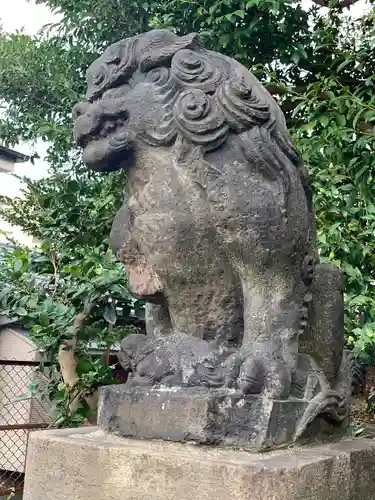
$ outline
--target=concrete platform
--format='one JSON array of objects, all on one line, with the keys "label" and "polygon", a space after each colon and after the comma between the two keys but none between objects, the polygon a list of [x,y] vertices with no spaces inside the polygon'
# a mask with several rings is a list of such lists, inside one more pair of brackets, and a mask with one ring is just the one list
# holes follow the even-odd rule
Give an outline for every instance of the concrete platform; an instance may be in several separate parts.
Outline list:
[{"label": "concrete platform", "polygon": [[30,437],[27,461],[24,500],[239,500],[373,500],[375,496],[375,442],[371,440],[355,440],[347,439],[324,446],[296,448],[261,455],[210,446],[114,437],[95,427],[33,432]]}]

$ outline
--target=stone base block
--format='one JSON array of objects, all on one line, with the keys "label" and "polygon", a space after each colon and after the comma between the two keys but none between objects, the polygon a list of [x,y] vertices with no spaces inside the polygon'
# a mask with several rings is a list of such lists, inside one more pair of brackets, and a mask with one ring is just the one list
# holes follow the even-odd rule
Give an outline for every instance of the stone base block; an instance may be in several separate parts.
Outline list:
[{"label": "stone base block", "polygon": [[160,441],[131,439],[116,437],[96,428],[86,428],[33,432],[30,437],[27,460],[24,500],[223,500],[373,500],[375,496],[375,442],[368,440],[353,440],[347,439],[329,445],[289,449],[262,455],[216,447]]},{"label": "stone base block", "polygon": [[[257,452],[289,445],[293,439],[309,402],[298,399],[292,399],[281,401],[264,398],[258,395],[244,397],[236,392],[222,389],[188,388],[155,389],[117,385],[100,388],[100,399],[98,424],[101,429],[120,436],[153,439],[160,439],[179,442],[190,441],[202,444],[215,444],[235,447]],[[305,441],[320,434],[320,438],[342,432],[343,426],[335,426],[317,418],[304,434]]]}]

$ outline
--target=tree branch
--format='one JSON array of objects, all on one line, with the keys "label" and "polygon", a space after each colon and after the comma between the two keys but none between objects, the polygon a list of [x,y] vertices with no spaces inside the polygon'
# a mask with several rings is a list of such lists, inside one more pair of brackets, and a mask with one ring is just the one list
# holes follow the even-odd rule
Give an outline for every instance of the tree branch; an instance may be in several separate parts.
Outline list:
[{"label": "tree branch", "polygon": [[[349,7],[357,2],[359,0],[340,0],[342,1],[338,2],[337,7],[340,9],[342,9],[346,7]],[[330,3],[329,0],[312,0],[313,2],[314,3],[322,7],[326,7],[328,8],[330,7]]]},{"label": "tree branch", "polygon": [[53,298],[56,293],[57,289],[58,275],[58,270],[56,256],[55,252],[51,252],[50,257],[51,262],[53,267],[54,273],[53,271],[54,289],[52,293],[52,296]]},{"label": "tree branch", "polygon": [[320,6],[324,7],[328,7],[328,1],[326,0],[312,0],[313,2],[314,3]]},{"label": "tree branch", "polygon": [[[273,83],[269,83],[265,82],[263,84],[270,94],[273,95],[282,96],[288,94],[302,94],[310,87],[308,86],[318,82],[310,82],[309,85],[290,86],[281,84]],[[341,85],[350,86],[357,86],[362,85],[366,82],[363,80],[357,80],[357,79],[345,76],[336,76],[337,80]],[[318,96],[322,99],[328,98],[324,91]]]},{"label": "tree branch", "polygon": [[342,0],[339,4],[340,8],[343,8],[348,7],[356,3],[359,0]]},{"label": "tree branch", "polygon": [[[76,357],[77,333],[75,333],[70,338],[63,341],[60,346],[58,356],[58,360],[60,367],[63,380],[69,392],[73,397],[70,401],[70,411],[73,415],[77,410],[80,403],[80,399],[77,394],[77,385],[79,381],[77,370],[78,359]],[[87,317],[91,312],[93,308],[92,304],[86,313],[82,312],[78,313],[74,320],[73,325],[78,328],[82,328]],[[95,394],[92,395],[88,394],[83,394],[84,398],[91,409],[93,409],[97,399]]]}]

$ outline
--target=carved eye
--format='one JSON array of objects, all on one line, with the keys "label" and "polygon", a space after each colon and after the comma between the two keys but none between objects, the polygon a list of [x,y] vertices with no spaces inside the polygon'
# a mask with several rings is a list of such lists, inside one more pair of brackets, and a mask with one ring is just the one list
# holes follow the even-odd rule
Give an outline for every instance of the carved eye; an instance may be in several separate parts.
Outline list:
[{"label": "carved eye", "polygon": [[107,56],[105,58],[106,63],[113,64],[119,64],[121,60],[121,55],[122,45],[121,43],[117,43],[108,49],[106,53],[103,55]]},{"label": "carved eye", "polygon": [[84,115],[89,108],[89,103],[87,102],[80,102],[74,106],[72,111],[72,115],[73,121],[74,121],[81,116]]},{"label": "carved eye", "polygon": [[106,79],[107,75],[107,71],[106,67],[102,66],[101,65],[93,76],[93,81],[94,85],[99,86],[103,84]]},{"label": "carved eye", "polygon": [[148,72],[146,79],[149,82],[159,86],[166,84],[168,82],[170,75],[169,69],[165,67],[159,67],[161,68],[156,68]]}]

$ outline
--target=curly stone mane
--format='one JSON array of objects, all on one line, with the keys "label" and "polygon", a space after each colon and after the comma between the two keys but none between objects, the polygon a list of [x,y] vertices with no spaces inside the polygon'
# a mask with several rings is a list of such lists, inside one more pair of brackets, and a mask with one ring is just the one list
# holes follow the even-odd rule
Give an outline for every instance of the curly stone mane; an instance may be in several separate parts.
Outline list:
[{"label": "curly stone mane", "polygon": [[[267,176],[282,176],[285,192],[289,189],[288,169],[297,168],[311,209],[311,194],[306,171],[300,156],[293,144],[286,129],[283,117],[277,105],[256,79],[245,70],[236,62],[224,56],[205,50],[196,34],[179,37],[165,30],[155,30],[140,36],[118,42],[107,49],[104,53],[87,71],[87,98],[90,103],[99,100],[105,92],[131,82],[136,74],[144,74],[145,81],[153,85],[153,97],[159,107],[156,122],[145,124],[140,138],[151,146],[167,146],[176,144],[176,157],[182,157],[188,147],[201,147],[202,154],[213,151],[222,146],[232,135],[240,135],[243,153],[248,161],[259,164]],[[118,145],[112,141],[112,148],[121,147],[121,140]],[[115,109],[119,106],[115,101],[109,106]]]}]

